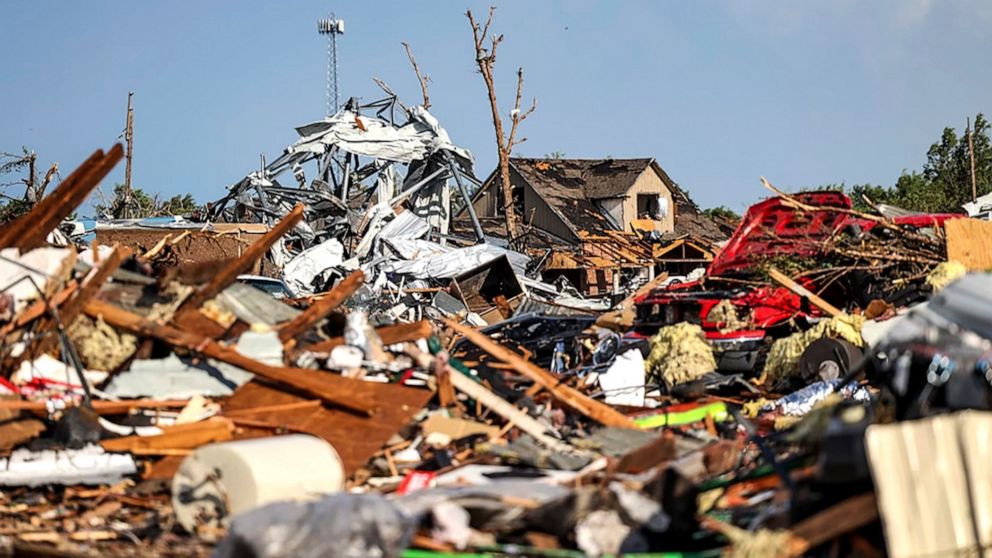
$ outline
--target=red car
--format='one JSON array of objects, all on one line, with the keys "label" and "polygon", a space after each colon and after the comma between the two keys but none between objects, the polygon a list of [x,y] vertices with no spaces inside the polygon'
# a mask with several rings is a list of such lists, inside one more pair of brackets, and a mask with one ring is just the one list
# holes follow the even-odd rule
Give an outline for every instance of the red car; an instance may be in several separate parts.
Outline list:
[{"label": "red car", "polygon": [[[751,206],[724,248],[714,259],[701,280],[653,290],[636,301],[635,331],[643,336],[653,334],[660,327],[686,321],[701,325],[720,359],[720,368],[727,370],[752,370],[758,357],[757,352],[767,336],[778,337],[791,331],[794,322],[822,316],[819,310],[791,291],[774,283],[754,288],[753,282],[761,279],[757,264],[778,258],[816,258],[822,254],[824,241],[834,234],[867,232],[878,225],[875,221],[858,218],[844,211],[852,208],[851,199],[840,191],[802,192],[793,196],[800,203],[828,210],[806,211],[790,206],[783,198],[775,197]],[[723,324],[707,320],[711,311],[721,300],[729,300],[737,309],[740,316],[748,315],[755,329],[723,334],[718,330]],[[941,226],[945,220],[964,216],[952,214],[920,214],[894,218],[895,223],[917,228]],[[845,293],[835,293],[839,307],[846,307]],[[806,287],[816,291],[816,286],[807,282]],[[709,288],[716,283],[720,288]]]}]

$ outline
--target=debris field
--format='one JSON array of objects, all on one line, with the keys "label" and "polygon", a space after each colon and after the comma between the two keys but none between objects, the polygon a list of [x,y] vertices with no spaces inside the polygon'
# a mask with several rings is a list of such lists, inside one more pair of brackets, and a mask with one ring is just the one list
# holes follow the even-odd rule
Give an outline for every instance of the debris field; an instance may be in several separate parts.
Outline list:
[{"label": "debris field", "polygon": [[123,157],[120,144],[94,153],[25,215],[0,228],[0,548],[8,554],[40,556],[396,557],[471,556],[983,556],[992,541],[988,441],[992,422],[992,224],[963,215],[857,211],[841,191],[786,193],[765,182],[771,196],[753,205],[737,224],[706,217],[654,160],[510,160],[522,221],[509,232],[501,221],[495,179],[476,177],[471,153],[455,144],[433,114],[390,96],[366,105],[352,99],[332,117],[296,128],[300,138],[274,160],[237,182],[197,220],[177,218],[84,223],[69,218]]}]

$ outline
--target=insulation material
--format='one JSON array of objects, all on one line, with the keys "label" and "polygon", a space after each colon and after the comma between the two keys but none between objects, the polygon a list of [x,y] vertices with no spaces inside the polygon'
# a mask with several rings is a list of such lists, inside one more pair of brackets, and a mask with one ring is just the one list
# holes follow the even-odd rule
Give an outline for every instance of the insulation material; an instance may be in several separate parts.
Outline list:
[{"label": "insulation material", "polygon": [[137,350],[137,339],[133,334],[119,332],[104,322],[103,318],[99,317],[95,320],[85,316],[79,316],[68,330],[68,335],[71,341],[75,346],[84,365],[88,368],[110,372],[122,365]]},{"label": "insulation material", "polygon": [[705,340],[702,328],[697,325],[684,322],[678,324],[661,328],[657,334],[651,338],[651,351],[645,363],[649,373],[656,377],[669,388],[698,378],[716,369],[716,363],[711,348]]},{"label": "insulation material", "polygon": [[746,318],[740,318],[738,314],[737,309],[729,299],[723,299],[715,306],[710,310],[706,317],[706,321],[721,324],[723,325],[717,329],[721,333],[726,333],[749,329],[751,325],[750,315]]},{"label": "insulation material", "polygon": [[963,276],[967,273],[967,268],[962,263],[952,260],[937,265],[926,277],[926,284],[931,286],[935,291],[939,291],[957,279]]},{"label": "insulation material", "polygon": [[766,381],[771,381],[794,376],[800,374],[799,363],[801,355],[809,345],[820,338],[827,337],[843,339],[858,347],[864,347],[864,341],[861,335],[861,327],[865,320],[863,316],[843,314],[820,322],[813,327],[805,331],[795,333],[787,337],[777,340],[772,346],[767,358],[763,374]]}]

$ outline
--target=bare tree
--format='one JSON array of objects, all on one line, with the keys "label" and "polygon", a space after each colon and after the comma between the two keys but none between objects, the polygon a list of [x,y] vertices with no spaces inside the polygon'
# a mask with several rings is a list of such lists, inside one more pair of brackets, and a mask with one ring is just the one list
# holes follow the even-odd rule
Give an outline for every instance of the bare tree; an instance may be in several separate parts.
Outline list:
[{"label": "bare tree", "polygon": [[410,62],[416,75],[421,87],[423,100],[423,109],[430,109],[430,103],[428,87],[428,83],[430,79],[429,75],[422,74],[416,60],[408,43],[402,42]]},{"label": "bare tree", "polygon": [[16,213],[20,211],[29,209],[43,198],[47,188],[58,173],[58,163],[53,163],[43,178],[39,181],[36,168],[37,157],[34,151],[23,148],[20,154],[0,152],[0,175],[6,175],[21,172],[26,173],[23,177],[13,181],[0,184],[0,188],[18,185],[24,185],[24,195],[20,198],[13,197],[4,193],[0,195],[4,198],[16,203],[19,209]]},{"label": "bare tree", "polygon": [[518,125],[528,117],[536,108],[536,98],[532,102],[530,108],[523,112],[520,108],[523,83],[523,67],[517,69],[517,87],[514,108],[510,113],[511,125],[509,136],[504,135],[503,123],[499,111],[495,89],[493,74],[497,48],[503,39],[503,35],[492,35],[488,50],[485,43],[493,18],[495,7],[490,7],[485,23],[480,26],[475,20],[470,9],[465,13],[472,28],[478,68],[487,87],[497,144],[500,170],[501,189],[506,219],[507,239],[512,242],[517,230],[518,220],[513,202],[512,191],[509,170],[509,159],[514,146],[525,142],[526,138],[516,139]]}]

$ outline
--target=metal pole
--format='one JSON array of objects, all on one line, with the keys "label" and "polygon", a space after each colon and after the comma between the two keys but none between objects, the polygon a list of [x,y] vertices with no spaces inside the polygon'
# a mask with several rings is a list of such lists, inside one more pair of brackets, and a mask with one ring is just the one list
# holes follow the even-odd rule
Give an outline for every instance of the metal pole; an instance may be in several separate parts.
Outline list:
[{"label": "metal pole", "polygon": [[457,185],[459,192],[466,204],[466,208],[469,214],[476,237],[477,242],[485,242],[485,236],[483,230],[476,214],[470,198],[462,181],[460,171],[449,153],[445,153],[449,168]]},{"label": "metal pole", "polygon": [[132,170],[133,148],[133,105],[132,107],[133,92],[129,92],[126,119],[126,127],[125,136],[127,149],[126,154],[125,186],[124,199],[124,217],[127,217],[130,209],[132,194]]},{"label": "metal pole", "polygon": [[973,203],[977,202],[977,186],[975,166],[973,143],[973,132],[970,127],[970,118],[967,119],[967,129],[970,163],[970,169],[972,188],[972,201]]}]

